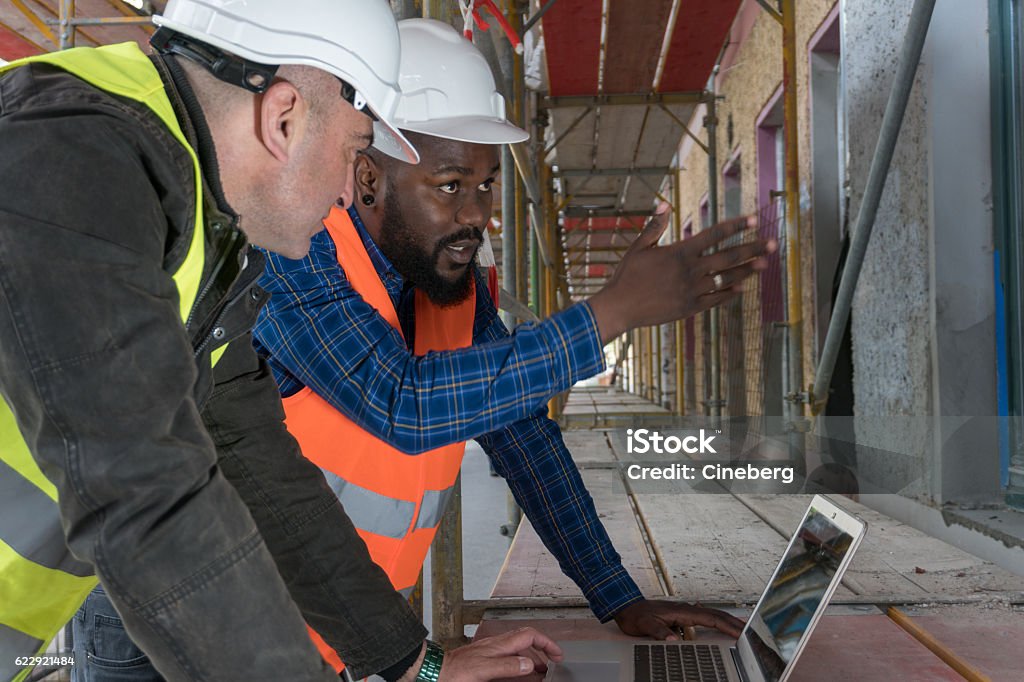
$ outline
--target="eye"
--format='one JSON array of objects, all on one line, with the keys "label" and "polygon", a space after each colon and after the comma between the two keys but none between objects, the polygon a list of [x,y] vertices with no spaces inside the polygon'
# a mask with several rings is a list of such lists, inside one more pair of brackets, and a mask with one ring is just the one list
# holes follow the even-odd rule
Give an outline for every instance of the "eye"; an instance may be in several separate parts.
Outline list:
[{"label": "eye", "polygon": [[494,179],[488,179],[479,185],[478,189],[483,192],[490,192],[493,184],[495,183]]},{"label": "eye", "polygon": [[439,189],[443,192],[447,194],[454,194],[458,192],[459,188],[459,181],[453,181],[440,185]]}]

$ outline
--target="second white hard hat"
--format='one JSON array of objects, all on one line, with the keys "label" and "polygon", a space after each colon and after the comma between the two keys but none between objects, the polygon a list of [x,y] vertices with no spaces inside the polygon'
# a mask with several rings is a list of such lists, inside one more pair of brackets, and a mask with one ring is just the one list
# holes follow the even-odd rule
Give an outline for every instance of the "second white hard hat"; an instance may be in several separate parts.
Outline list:
[{"label": "second white hard hat", "polygon": [[[476,47],[451,26],[440,21],[416,18],[398,22],[401,45],[401,60],[399,70],[400,95],[393,122],[399,129],[460,141],[488,144],[498,144],[520,142],[528,138],[530,134],[505,120],[505,101],[496,88],[493,76],[485,58]],[[385,153],[402,159],[401,148],[387,131],[376,126],[374,146]]]},{"label": "second white hard hat", "polygon": [[274,0],[169,0],[163,14],[152,17],[155,23],[248,60],[267,65],[299,64],[319,68],[347,82],[380,121],[374,124],[393,142],[398,158],[414,163],[419,159],[416,151],[393,125],[393,117],[398,98],[399,39],[396,24],[388,3],[381,0],[307,0],[297,3]]}]

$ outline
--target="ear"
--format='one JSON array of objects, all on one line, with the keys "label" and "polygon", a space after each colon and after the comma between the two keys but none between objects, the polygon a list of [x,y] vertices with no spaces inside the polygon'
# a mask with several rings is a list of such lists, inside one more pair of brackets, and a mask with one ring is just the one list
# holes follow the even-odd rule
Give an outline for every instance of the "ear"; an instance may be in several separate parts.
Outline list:
[{"label": "ear", "polygon": [[355,192],[356,200],[367,194],[377,197],[381,189],[381,174],[380,169],[375,160],[368,154],[362,152],[357,154],[353,165],[355,184]]},{"label": "ear", "polygon": [[259,113],[258,128],[263,145],[274,158],[283,163],[287,163],[292,156],[305,131],[307,124],[308,106],[295,86],[285,81],[275,81],[257,100]]}]

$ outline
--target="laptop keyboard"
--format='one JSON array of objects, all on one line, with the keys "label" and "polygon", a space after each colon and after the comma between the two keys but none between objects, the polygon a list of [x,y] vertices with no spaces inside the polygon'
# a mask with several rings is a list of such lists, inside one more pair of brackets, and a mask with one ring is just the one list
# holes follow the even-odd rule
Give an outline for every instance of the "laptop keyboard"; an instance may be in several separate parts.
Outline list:
[{"label": "laptop keyboard", "polygon": [[634,645],[634,682],[727,682],[727,676],[720,648],[716,646],[696,644],[640,644]]}]

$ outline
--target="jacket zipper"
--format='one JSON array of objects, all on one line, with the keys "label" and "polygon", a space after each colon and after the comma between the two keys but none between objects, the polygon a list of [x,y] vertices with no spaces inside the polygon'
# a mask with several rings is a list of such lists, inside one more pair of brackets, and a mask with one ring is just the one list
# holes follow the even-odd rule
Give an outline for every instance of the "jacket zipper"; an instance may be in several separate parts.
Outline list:
[{"label": "jacket zipper", "polygon": [[237,295],[235,298],[227,302],[215,319],[210,331],[196,348],[194,352],[194,357],[198,359],[199,357],[208,345],[213,337],[213,331],[219,327],[220,323],[226,315],[230,303],[237,299]]},{"label": "jacket zipper", "polygon": [[[231,226],[229,232],[213,248],[219,254],[216,262],[202,289],[196,298],[185,324],[188,331],[194,319],[195,313],[214,285],[218,275],[229,257],[238,253],[234,248],[240,235],[240,231]],[[199,345],[195,347],[194,354],[197,358],[208,344],[212,333],[224,316],[228,301],[223,306],[206,332],[199,340]],[[240,277],[245,268],[243,266],[234,280]]]}]

